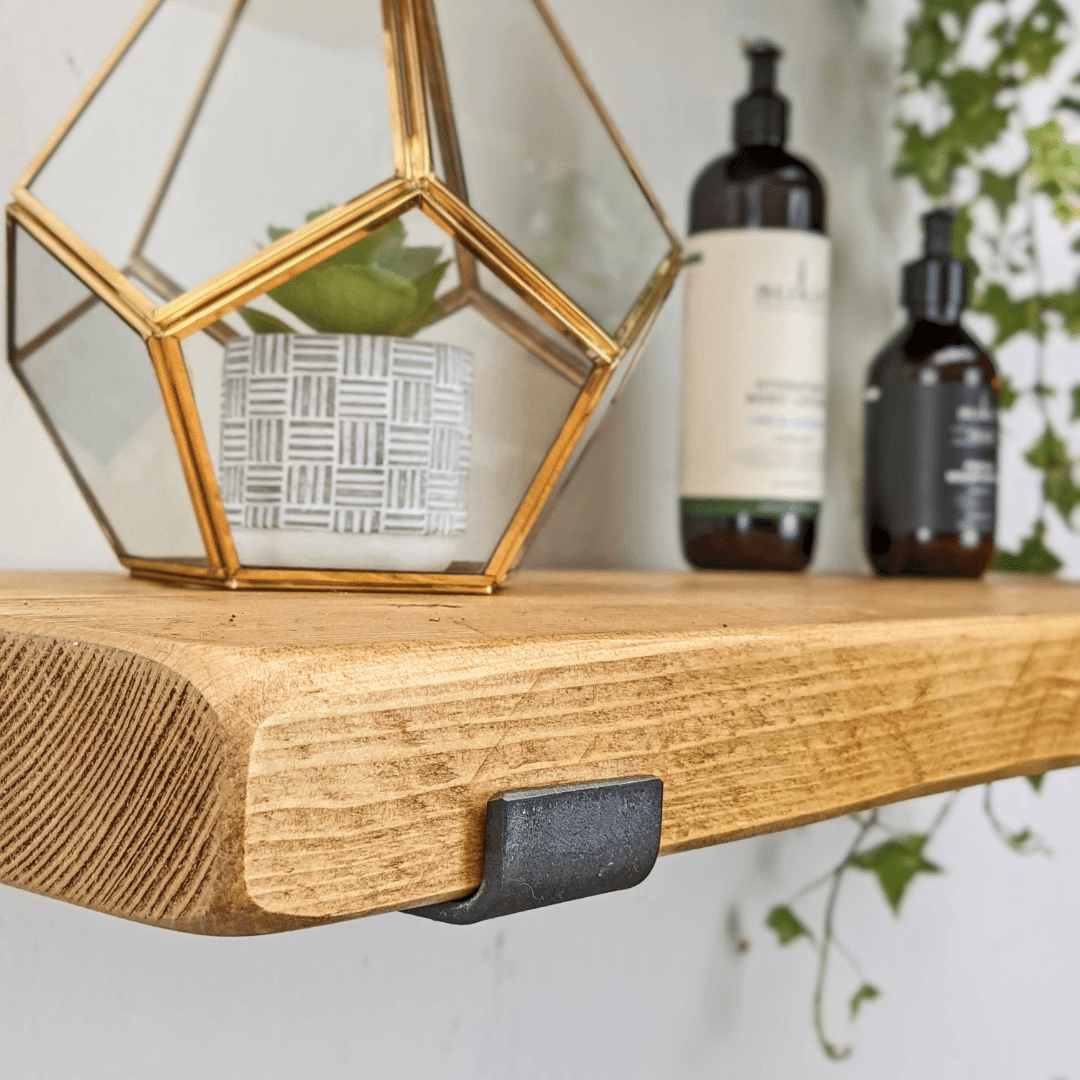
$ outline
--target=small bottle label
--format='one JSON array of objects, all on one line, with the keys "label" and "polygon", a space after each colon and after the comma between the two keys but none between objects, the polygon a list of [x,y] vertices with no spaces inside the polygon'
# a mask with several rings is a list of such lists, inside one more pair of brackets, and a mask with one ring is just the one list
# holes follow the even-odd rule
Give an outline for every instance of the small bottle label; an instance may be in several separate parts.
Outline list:
[{"label": "small bottle label", "polygon": [[996,396],[975,367],[967,370],[962,382],[941,381],[935,368],[928,364],[920,372],[916,381],[869,387],[866,397],[868,508],[871,522],[898,538],[912,536],[926,544],[938,533],[955,533],[963,546],[976,547],[995,529],[997,423]]},{"label": "small bottle label", "polygon": [[756,512],[774,517],[797,505],[799,514],[813,515],[823,495],[830,243],[826,237],[806,231],[779,229],[731,229],[699,233],[688,238],[685,293],[682,485],[683,505],[698,513]]}]

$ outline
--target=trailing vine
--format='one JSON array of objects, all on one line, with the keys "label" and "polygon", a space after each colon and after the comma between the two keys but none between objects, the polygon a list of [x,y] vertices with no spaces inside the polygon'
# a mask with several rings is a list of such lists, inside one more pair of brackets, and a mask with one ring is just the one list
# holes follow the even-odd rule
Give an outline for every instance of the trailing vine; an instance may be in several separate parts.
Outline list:
[{"label": "trailing vine", "polygon": [[[974,286],[970,309],[992,321],[995,350],[1028,334],[1035,349],[1029,378],[1001,381],[1000,409],[1007,414],[1023,402],[1037,409],[1039,435],[1023,452],[1025,461],[1040,474],[1038,511],[1017,551],[997,551],[995,569],[1053,574],[1064,565],[1047,536],[1053,523],[1078,532],[1080,460],[1069,445],[1080,421],[1080,378],[1061,395],[1048,378],[1048,345],[1055,335],[1080,339],[1080,271],[1063,287],[1050,285],[1047,250],[1063,235],[1080,251],[1073,234],[1080,219],[1080,148],[1068,133],[1080,111],[1080,77],[1064,84],[1057,64],[1071,32],[1069,16],[1056,0],[922,0],[906,25],[898,128],[902,138],[895,169],[897,177],[912,178],[928,201],[957,209],[954,252],[967,262]],[[766,923],[783,947],[805,939],[818,951],[811,1019],[824,1054],[837,1061],[848,1056],[852,1047],[835,1042],[827,1030],[826,1008],[836,957],[843,959],[852,972],[845,995],[850,1020],[882,993],[843,942],[836,927],[837,901],[852,872],[873,874],[894,916],[915,880],[942,872],[928,853],[961,793],[946,796],[932,820],[922,832],[896,832],[882,810],[851,816],[854,834],[839,863],[769,912]],[[982,808],[990,828],[1009,850],[1026,855],[1050,853],[1046,844],[1028,828],[1012,829],[995,809],[993,785],[983,787]],[[814,929],[800,912],[814,894],[824,895]],[[1028,781],[1037,793],[1044,779],[1037,775]]]},{"label": "trailing vine", "polygon": [[[852,976],[845,994],[849,1019],[854,1022],[864,1006],[882,996],[882,990],[867,977],[859,960],[838,934],[835,918],[839,896],[851,873],[858,872],[873,874],[893,915],[897,917],[909,888],[920,875],[939,875],[943,868],[928,857],[928,850],[946,822],[961,792],[952,792],[943,799],[929,825],[921,832],[899,832],[891,826],[883,809],[850,816],[854,835],[838,864],[797,891],[789,900],[772,908],[765,921],[782,947],[804,939],[816,948],[817,960],[811,1010],[814,1032],[825,1055],[836,1061],[850,1056],[851,1046],[838,1044],[829,1034],[825,1018],[832,962],[837,956],[845,962]],[[1010,850],[1020,854],[1051,854],[1048,846],[1029,828],[1012,829],[999,818],[993,804],[993,784],[983,787],[983,810],[994,832]],[[815,894],[824,894],[814,930],[799,909]],[[1036,793],[1042,789],[1043,775],[1026,778]]]}]

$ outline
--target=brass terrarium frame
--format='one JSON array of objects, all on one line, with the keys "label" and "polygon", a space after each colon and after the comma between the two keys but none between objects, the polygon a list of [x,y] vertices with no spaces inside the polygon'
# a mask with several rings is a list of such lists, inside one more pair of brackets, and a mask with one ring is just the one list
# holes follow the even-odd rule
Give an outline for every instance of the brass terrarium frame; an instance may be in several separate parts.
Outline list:
[{"label": "brass terrarium frame", "polygon": [[[485,593],[501,583],[514,566],[593,415],[621,366],[630,363],[675,279],[680,263],[679,241],[543,0],[532,1],[670,240],[670,248],[615,333],[611,335],[469,205],[433,0],[381,0],[395,175],[354,200],[330,210],[204,284],[185,292],[147,259],[143,249],[247,0],[234,0],[125,267],[116,269],[32,194],[29,187],[164,0],[151,0],[18,182],[7,210],[9,306],[9,358],[17,373],[21,359],[69,325],[100,299],[145,339],[177,447],[206,554],[206,562],[137,558],[126,553],[25,377],[20,379],[121,561],[134,575],[182,582],[256,588],[342,588]],[[223,341],[234,335],[221,319],[253,298],[291,278],[413,208],[418,208],[453,237],[460,283],[439,301],[446,315],[468,304],[580,389],[567,418],[533,478],[495,550],[480,574],[261,568],[240,565],[179,342],[202,330]],[[23,228],[95,294],[16,350],[13,324],[15,224]],[[478,259],[526,302],[573,347],[565,349],[481,287],[474,260]],[[157,306],[129,280],[141,281],[167,300]],[[434,171],[432,128],[439,143],[445,180]]]}]

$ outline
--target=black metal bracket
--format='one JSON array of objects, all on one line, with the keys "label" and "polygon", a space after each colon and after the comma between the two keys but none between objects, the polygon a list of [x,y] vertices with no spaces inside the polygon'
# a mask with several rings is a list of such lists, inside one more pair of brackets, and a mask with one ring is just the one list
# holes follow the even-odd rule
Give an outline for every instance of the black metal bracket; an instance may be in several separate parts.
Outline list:
[{"label": "black metal bracket", "polygon": [[469,924],[509,914],[636,886],[648,876],[658,855],[662,814],[663,783],[656,776],[624,779],[504,793],[488,802],[483,877],[478,890],[462,899],[412,909],[406,913],[453,924]]}]

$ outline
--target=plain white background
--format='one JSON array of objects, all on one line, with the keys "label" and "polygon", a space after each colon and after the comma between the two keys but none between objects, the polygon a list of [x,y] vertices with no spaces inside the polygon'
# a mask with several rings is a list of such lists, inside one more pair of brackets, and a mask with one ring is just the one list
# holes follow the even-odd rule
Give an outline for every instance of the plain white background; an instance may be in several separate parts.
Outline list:
[{"label": "plain white background", "polygon": [[[1080,904],[1079,773],[1061,773],[1036,798],[1021,780],[999,786],[1000,810],[1014,824],[1033,824],[1055,853],[1023,859],[1004,850],[980,815],[977,791],[964,794],[930,854],[948,873],[916,882],[897,921],[869,878],[854,879],[840,906],[841,932],[883,994],[850,1028],[843,1007],[856,978],[839,964],[828,1011],[836,1040],[856,1039],[855,1054],[840,1066],[824,1061],[808,1023],[814,956],[804,941],[781,951],[762,924],[767,910],[837,859],[852,835],[847,821],[664,859],[636,891],[470,929],[447,928],[398,914],[267,939],[201,940],[135,926],[7,889],[0,890],[0,1076],[18,1078],[107,1078],[476,1077],[850,1077],[1054,1080],[1080,1076],[1077,908]],[[829,499],[817,568],[858,570],[859,393],[866,362],[896,323],[896,262],[913,254],[912,208],[888,177],[890,97],[903,4],[880,0],[858,17],[852,0],[556,0],[558,14],[664,204],[680,226],[689,184],[706,160],[727,147],[730,103],[744,82],[738,39],[766,32],[788,47],[782,81],[794,104],[792,147],[818,163],[829,183],[836,266],[830,397]],[[676,527],[679,295],[663,314],[646,356],[532,554],[534,564],[680,568]],[[10,185],[139,7],[141,0],[0,0],[0,185]],[[113,558],[6,368],[0,369],[0,567],[112,568]],[[926,825],[937,803],[930,800],[891,811],[897,827]]]}]

